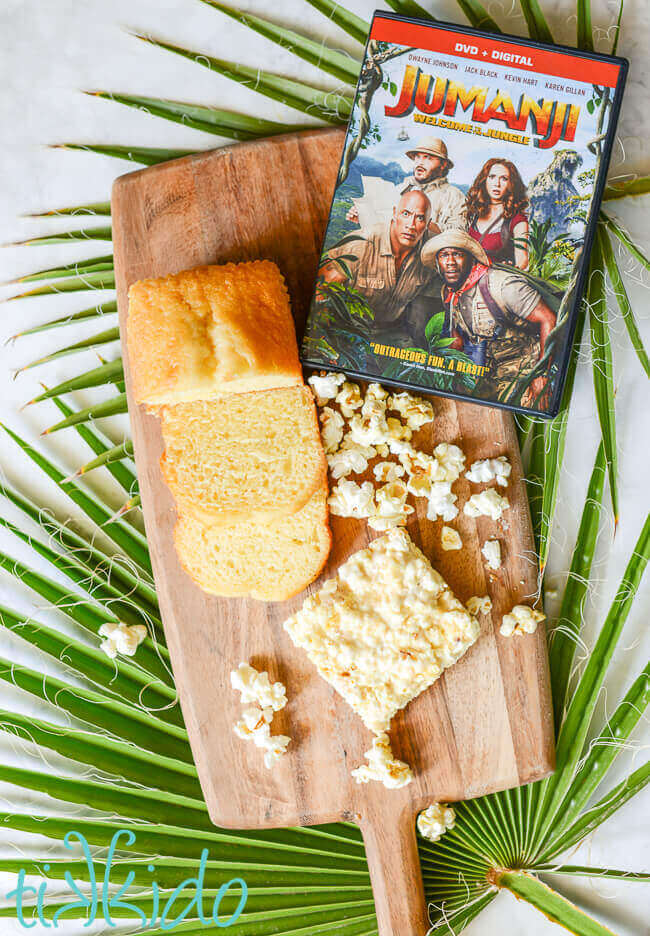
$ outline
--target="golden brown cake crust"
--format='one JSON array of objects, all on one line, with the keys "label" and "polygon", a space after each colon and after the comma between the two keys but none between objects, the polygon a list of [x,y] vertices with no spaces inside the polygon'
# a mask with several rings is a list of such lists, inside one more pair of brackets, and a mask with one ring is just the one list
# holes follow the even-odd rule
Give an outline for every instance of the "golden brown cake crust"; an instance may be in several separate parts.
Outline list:
[{"label": "golden brown cake crust", "polygon": [[152,406],[198,399],[210,399],[226,392],[237,392],[300,384],[302,380],[293,320],[284,278],[274,263],[264,260],[245,263],[206,266],[163,277],[138,281],[130,286],[127,328],[127,344],[135,400]]}]

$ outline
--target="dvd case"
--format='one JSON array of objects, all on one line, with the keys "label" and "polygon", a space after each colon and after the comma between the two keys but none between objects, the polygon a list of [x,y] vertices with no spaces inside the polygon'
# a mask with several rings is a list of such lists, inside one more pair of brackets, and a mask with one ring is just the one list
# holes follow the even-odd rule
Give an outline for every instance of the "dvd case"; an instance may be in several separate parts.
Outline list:
[{"label": "dvd case", "polygon": [[347,132],[301,353],[304,365],[549,417],[558,413],[627,70],[627,60],[446,24],[426,22],[378,11],[373,18]]}]

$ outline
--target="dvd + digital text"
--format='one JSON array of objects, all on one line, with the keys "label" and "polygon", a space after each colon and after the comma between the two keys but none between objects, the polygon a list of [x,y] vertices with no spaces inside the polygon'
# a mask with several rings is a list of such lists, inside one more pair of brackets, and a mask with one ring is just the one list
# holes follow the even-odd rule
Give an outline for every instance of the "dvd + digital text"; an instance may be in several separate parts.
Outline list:
[{"label": "dvd + digital text", "polygon": [[301,354],[307,366],[552,417],[559,407],[627,70],[627,61],[444,24],[431,24],[387,13],[374,14],[346,137]]}]

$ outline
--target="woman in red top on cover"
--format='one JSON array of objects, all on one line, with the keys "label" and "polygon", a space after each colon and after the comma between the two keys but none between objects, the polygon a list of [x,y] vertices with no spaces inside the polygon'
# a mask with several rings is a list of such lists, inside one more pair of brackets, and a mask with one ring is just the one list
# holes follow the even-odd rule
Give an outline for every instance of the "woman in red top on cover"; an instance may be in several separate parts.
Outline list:
[{"label": "woman in red top on cover", "polygon": [[528,253],[528,220],[525,211],[528,205],[525,186],[515,165],[507,160],[492,158],[485,163],[468,192],[467,201],[468,233],[481,244],[492,262],[511,264],[521,269],[527,269],[529,260]]}]

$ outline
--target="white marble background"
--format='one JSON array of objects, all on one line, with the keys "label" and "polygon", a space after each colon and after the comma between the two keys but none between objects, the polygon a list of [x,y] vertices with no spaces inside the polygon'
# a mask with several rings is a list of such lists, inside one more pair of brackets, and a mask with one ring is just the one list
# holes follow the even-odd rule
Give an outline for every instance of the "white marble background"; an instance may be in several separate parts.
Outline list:
[{"label": "white marble background", "polygon": [[[146,32],[207,53],[326,84],[316,70],[196,0],[63,0],[46,4],[33,0],[0,0],[0,244],[67,227],[65,219],[27,220],[23,214],[66,205],[107,200],[113,178],[133,166],[96,155],[44,148],[46,143],[74,141],[204,149],[226,141],[79,93],[81,89],[105,89],[211,104],[302,125],[314,122],[179,57],[142,45],[127,30]],[[646,381],[616,311],[612,323],[617,387],[617,417],[620,458],[621,524],[614,540],[610,513],[603,522],[586,613],[585,641],[591,645],[618,585],[648,507],[650,408]],[[12,379],[14,371],[29,361],[97,330],[97,324],[53,331],[0,346],[0,419],[33,441],[56,417],[53,405],[20,409],[39,389],[39,379],[52,384],[98,364],[94,352],[60,360]],[[563,583],[598,439],[588,349],[583,349],[570,423],[548,576]],[[614,160],[615,173],[649,173],[648,117],[650,9],[644,0],[627,0],[619,52],[632,60]],[[640,870],[649,870],[649,795],[631,801],[571,856],[571,862]],[[645,885],[557,878],[552,882],[622,936],[648,936],[650,896]],[[601,715],[609,711],[648,658],[648,585],[633,606],[600,703]],[[485,936],[499,930],[515,936],[558,936],[560,930],[528,906],[502,894],[467,931],[472,936]],[[239,0],[239,5],[356,52],[358,47],[303,0]],[[68,246],[0,249],[0,282],[39,269],[109,252],[105,243]],[[0,310],[0,336],[3,340],[25,327],[92,304],[73,294],[4,305]],[[39,501],[65,512],[68,503],[3,437],[0,441],[2,471]],[[648,197],[611,204],[609,208],[649,250]],[[574,0],[542,0],[557,40],[572,43],[575,30]],[[71,471],[91,456],[71,430],[51,438],[46,449]],[[631,273],[626,280],[646,343],[650,347],[647,284],[637,268],[625,262]],[[600,0],[593,5],[600,49],[609,49],[617,2]],[[33,595],[0,572],[0,601],[29,613],[34,607]],[[60,811],[50,802],[35,807],[10,785],[0,784],[0,811]],[[615,780],[647,758],[647,721],[613,772]],[[523,33],[524,25],[516,2],[490,3],[491,12],[508,32]],[[32,846],[25,837],[0,830],[1,854],[28,853]],[[46,711],[1,683],[2,705],[36,713]],[[20,661],[36,662],[19,642],[0,634],[0,653]],[[89,482],[117,507],[122,501],[118,488],[97,472]],[[452,0],[423,1],[441,18],[464,21]],[[7,533],[0,530],[0,548],[34,562],[34,555]],[[0,755],[12,764],[25,762],[23,748],[0,738]],[[117,441],[121,438],[125,422],[115,417],[102,427]],[[350,0],[349,6],[368,18],[374,5],[363,0]],[[17,921],[2,920],[2,933],[23,932]],[[0,907],[13,880],[5,875],[0,882]],[[47,761],[76,773],[78,768],[51,755]],[[79,393],[76,402],[86,406],[97,393]],[[115,344],[101,349],[110,360],[119,353]],[[0,287],[0,299],[13,295],[16,287]],[[82,932],[80,923],[61,927],[64,932]],[[52,845],[43,838],[35,850],[41,854]]]}]

